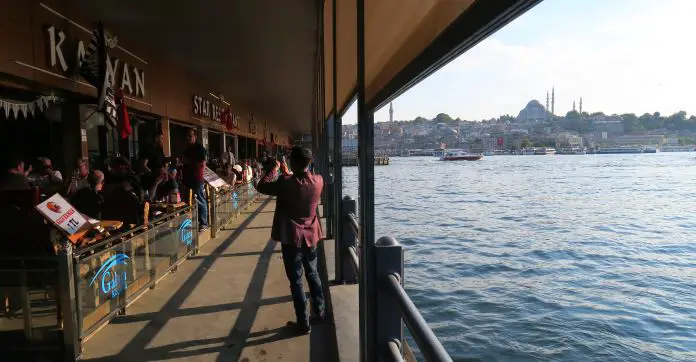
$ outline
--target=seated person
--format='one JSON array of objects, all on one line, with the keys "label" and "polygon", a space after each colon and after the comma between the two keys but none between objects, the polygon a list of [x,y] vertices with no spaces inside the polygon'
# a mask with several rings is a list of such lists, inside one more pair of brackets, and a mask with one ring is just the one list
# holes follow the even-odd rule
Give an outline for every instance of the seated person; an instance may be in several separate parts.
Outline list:
[{"label": "seated person", "polygon": [[221,171],[220,173],[220,177],[228,184],[232,186],[235,184],[237,177],[231,165],[227,163]]},{"label": "seated person", "polygon": [[238,165],[233,166],[232,171],[235,175],[236,180],[235,184],[242,184],[243,182],[243,169],[241,165],[237,164]]},{"label": "seated person", "polygon": [[2,175],[0,175],[0,190],[27,190],[31,188],[27,179],[24,161],[23,161],[21,156],[17,155],[9,155],[5,160]]},{"label": "seated person", "polygon": [[131,170],[130,163],[125,157],[116,157],[111,164],[111,172],[106,179],[106,184],[104,190],[106,198],[114,189],[122,188],[126,191],[134,194],[140,202],[144,201],[144,191],[141,185],[140,178]]},{"label": "seated person", "polygon": [[102,207],[104,200],[102,193],[104,182],[104,174],[100,171],[96,170],[88,176],[89,187],[80,189],[74,193],[70,200],[71,204],[80,212],[85,215],[95,219],[101,219]]},{"label": "seated person", "polygon": [[39,157],[35,168],[32,173],[30,173],[28,178],[31,185],[38,187],[45,194],[49,196],[57,192],[61,191],[64,185],[62,175],[59,170],[54,170],[50,159],[43,157]]},{"label": "seated person", "polygon": [[180,200],[177,180],[177,169],[172,167],[168,169],[162,167],[157,178],[154,182],[150,190],[150,198],[152,201],[165,200],[171,203],[177,202]]}]

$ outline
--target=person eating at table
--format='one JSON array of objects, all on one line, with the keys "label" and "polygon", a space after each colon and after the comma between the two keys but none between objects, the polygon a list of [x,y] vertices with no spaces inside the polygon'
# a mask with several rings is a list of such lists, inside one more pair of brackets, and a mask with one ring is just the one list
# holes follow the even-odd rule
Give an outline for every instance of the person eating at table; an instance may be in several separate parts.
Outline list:
[{"label": "person eating at table", "polygon": [[81,213],[95,219],[101,219],[102,207],[104,200],[102,192],[104,184],[104,174],[100,171],[96,170],[88,176],[89,187],[80,189],[72,196],[70,200],[73,206]]},{"label": "person eating at table", "polygon": [[173,167],[168,168],[162,167],[150,190],[150,199],[153,201],[165,200],[170,203],[178,202],[179,198],[179,191],[178,184],[176,180],[177,176],[177,170]]}]

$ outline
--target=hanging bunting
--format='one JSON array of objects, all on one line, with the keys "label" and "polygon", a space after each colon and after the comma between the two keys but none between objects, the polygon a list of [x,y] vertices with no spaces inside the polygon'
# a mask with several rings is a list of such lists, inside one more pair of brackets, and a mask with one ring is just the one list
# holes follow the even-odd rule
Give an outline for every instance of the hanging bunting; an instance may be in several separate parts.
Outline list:
[{"label": "hanging bunting", "polygon": [[31,113],[32,118],[35,114],[36,107],[41,112],[48,108],[48,104],[57,102],[60,100],[54,95],[47,96],[40,96],[36,101],[21,103],[0,99],[0,109],[4,109],[6,118],[10,119],[10,114],[13,114],[14,118],[19,118],[20,114],[25,118],[28,118]]}]

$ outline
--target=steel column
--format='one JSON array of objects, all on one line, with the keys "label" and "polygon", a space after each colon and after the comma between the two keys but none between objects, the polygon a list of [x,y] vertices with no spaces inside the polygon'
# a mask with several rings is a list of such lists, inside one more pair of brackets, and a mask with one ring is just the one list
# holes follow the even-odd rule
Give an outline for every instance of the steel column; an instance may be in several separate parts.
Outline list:
[{"label": "steel column", "polygon": [[360,296],[361,361],[377,361],[376,346],[376,329],[375,311],[376,304],[375,281],[374,241],[375,237],[374,222],[374,112],[367,106],[366,91],[365,64],[366,53],[365,44],[365,0],[357,0],[357,96],[358,118],[359,167],[359,207],[361,254],[360,267]]},{"label": "steel column", "polygon": [[[332,69],[332,98],[334,129],[334,173],[335,229],[334,236],[336,245],[335,250],[342,250],[342,238],[344,227],[342,200],[342,121],[341,115],[338,111],[337,96],[337,45],[336,41],[337,35],[337,20],[336,11],[337,0],[333,0],[332,11],[332,60],[333,64]],[[344,258],[336,252],[335,259],[336,280],[344,280],[343,269],[343,262]]]},{"label": "steel column", "polygon": [[77,303],[75,290],[76,286],[74,280],[73,251],[71,243],[67,239],[62,241],[58,254],[58,274],[60,291],[57,293],[60,300],[61,313],[63,321],[63,333],[64,361],[75,361],[82,351],[81,339],[78,335],[77,314],[82,312],[76,310]]}]

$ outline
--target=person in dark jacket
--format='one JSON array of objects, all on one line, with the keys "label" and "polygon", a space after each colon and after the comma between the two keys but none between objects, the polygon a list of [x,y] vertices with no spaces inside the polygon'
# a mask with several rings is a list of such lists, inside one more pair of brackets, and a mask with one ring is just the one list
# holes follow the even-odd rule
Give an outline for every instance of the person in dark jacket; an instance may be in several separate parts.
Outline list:
[{"label": "person in dark jacket", "polygon": [[190,129],[187,135],[187,141],[188,145],[184,152],[184,164],[182,170],[182,179],[184,188],[183,199],[188,200],[188,190],[192,190],[198,209],[199,232],[205,231],[208,227],[208,211],[203,176],[206,167],[207,151],[204,146],[197,142],[197,135],[195,130]]},{"label": "person in dark jacket", "polygon": [[88,176],[89,188],[82,188],[75,192],[70,201],[75,208],[83,214],[95,219],[101,219],[102,207],[104,200],[102,193],[104,182],[104,174],[100,171],[96,170]]},{"label": "person in dark jacket", "polygon": [[[322,322],[325,318],[325,303],[321,283],[317,269],[317,245],[323,236],[317,211],[324,183],[322,176],[314,174],[308,170],[312,160],[311,150],[297,147],[292,150],[291,157],[292,175],[279,175],[280,162],[276,161],[275,165],[258,183],[256,187],[260,193],[277,197],[276,208],[273,221],[271,239],[281,243],[284,266],[289,281],[294,303],[296,318],[296,322],[288,322],[288,326],[303,334],[310,333],[310,322]],[[308,318],[302,280],[303,268],[309,285],[314,315]]]}]

